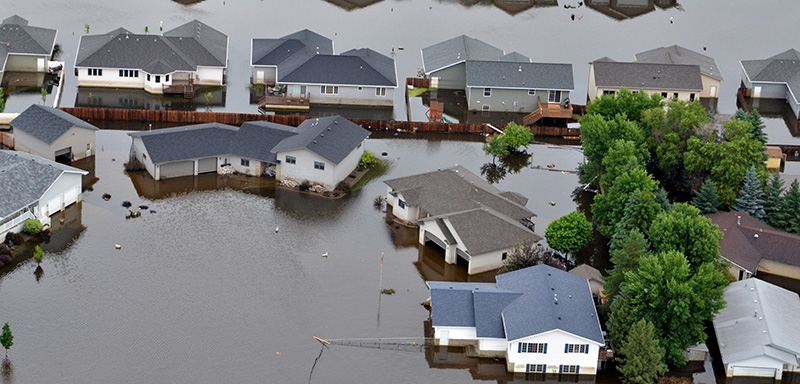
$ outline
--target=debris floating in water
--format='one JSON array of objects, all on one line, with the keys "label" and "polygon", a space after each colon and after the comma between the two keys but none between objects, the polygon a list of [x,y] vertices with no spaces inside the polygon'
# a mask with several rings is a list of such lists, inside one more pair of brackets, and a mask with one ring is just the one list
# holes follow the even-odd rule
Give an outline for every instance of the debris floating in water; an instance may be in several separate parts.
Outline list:
[{"label": "debris floating in water", "polygon": [[556,204],[556,202],[552,201],[549,203],[551,206],[555,206]]},{"label": "debris floating in water", "polygon": [[123,201],[121,205],[126,208],[130,208],[132,205],[130,201]]},{"label": "debris floating in water", "polygon": [[323,257],[327,258],[328,256],[328,252],[326,252],[322,254],[322,258]]},{"label": "debris floating in water", "polygon": [[105,201],[109,201],[111,197],[111,195],[107,193],[104,193],[102,196],[102,197]]},{"label": "debris floating in water", "polygon": [[393,295],[395,292],[396,291],[392,288],[386,288],[388,289],[383,289],[381,290],[381,294],[388,295]]},{"label": "debris floating in water", "polygon": [[149,207],[146,205],[140,205],[139,208],[143,210],[147,210]]},{"label": "debris floating in water", "polygon": [[120,248],[121,250],[121,245],[119,244],[115,244],[115,248],[119,250]]},{"label": "debris floating in water", "polygon": [[275,231],[275,233],[278,233],[279,232],[279,228],[280,227],[276,226]]}]

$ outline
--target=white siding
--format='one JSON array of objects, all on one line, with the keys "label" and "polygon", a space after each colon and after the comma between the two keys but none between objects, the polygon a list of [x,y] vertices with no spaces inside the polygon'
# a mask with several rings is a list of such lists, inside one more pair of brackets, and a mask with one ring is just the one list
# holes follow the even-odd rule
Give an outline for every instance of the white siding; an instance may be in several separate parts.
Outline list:
[{"label": "white siding", "polygon": [[[293,178],[299,182],[307,180],[313,183],[321,183],[327,186],[331,189],[335,186],[334,176],[336,165],[316,154],[305,149],[294,150],[278,153],[278,158],[281,162],[280,165],[281,169],[280,173],[282,179]],[[285,156],[293,156],[297,159],[295,164],[290,164],[285,162]],[[324,170],[319,170],[314,167],[315,162],[320,162],[324,163]]]},{"label": "white siding", "polygon": [[[386,196],[387,205],[392,206],[392,214],[399,219],[407,221],[413,221],[417,219],[419,215],[419,210],[417,206],[410,206],[405,200],[401,193],[398,192],[396,197],[391,194],[393,188],[389,187]],[[403,206],[399,205],[401,200],[403,201]]]},{"label": "white siding", "polygon": [[[558,373],[559,365],[576,365],[580,366],[579,374],[596,374],[600,344],[559,330],[552,331],[528,337],[510,342],[507,354],[507,360],[510,372],[525,372],[528,364],[547,364],[549,373]],[[519,342],[534,343],[548,343],[547,353],[518,353],[518,346]],[[564,353],[566,344],[589,344],[588,353]]]},{"label": "white siding", "polygon": [[777,99],[786,99],[787,87],[785,83],[769,83],[757,82],[753,81],[753,87],[760,86],[761,90],[760,97],[762,98]]},{"label": "white siding", "polygon": [[471,275],[480,273],[500,268],[503,264],[502,255],[505,252],[510,252],[507,248],[506,250],[502,250],[484,253],[479,255],[471,255],[471,259],[468,268],[468,274]]},{"label": "white siding", "polygon": [[80,200],[80,193],[75,193],[75,188],[81,190],[82,180],[82,175],[77,173],[70,173],[64,172],[50,187],[40,198],[39,203],[40,218],[43,223],[49,223],[49,216],[67,206]]},{"label": "white siding", "polygon": [[731,377],[736,376],[759,377],[782,377],[780,376],[783,366],[783,362],[764,355],[761,355],[753,358],[726,364],[726,376]]},{"label": "white siding", "polygon": [[[361,86],[362,90],[358,90],[359,86],[349,85],[323,84],[301,84],[285,83],[291,86],[294,85],[305,85],[307,90],[309,101],[315,104],[342,105],[383,106],[393,106],[394,100],[395,87],[378,87],[385,88],[385,96],[376,96],[376,86]],[[326,85],[338,87],[338,94],[322,94],[321,87]]]},{"label": "white siding", "polygon": [[716,87],[716,94],[713,98],[718,98],[719,96],[720,84],[720,80],[704,75],[701,76],[703,86],[703,90],[700,94],[700,97],[707,98],[711,97],[710,92],[711,87],[714,86]]},{"label": "white siding", "polygon": [[42,72],[44,69],[40,69],[38,64],[40,60],[49,61],[49,55],[38,55],[16,54],[9,54],[5,66],[5,71],[30,72]]},{"label": "white siding", "polygon": [[481,338],[477,341],[479,341],[479,349],[482,351],[506,351],[508,348],[508,343],[506,339],[496,338]]},{"label": "white siding", "polygon": [[196,84],[205,85],[223,85],[223,80],[224,68],[216,67],[198,67],[197,72]]},{"label": "white siding", "polygon": [[91,154],[94,155],[95,145],[95,132],[94,130],[77,127],[72,127],[50,145],[50,153],[51,155],[62,148],[71,147],[73,155],[73,160],[78,160],[87,157],[87,148],[91,150]]},{"label": "white siding", "polygon": [[447,331],[448,333],[449,345],[458,345],[464,343],[459,343],[459,341],[468,341],[473,342],[477,339],[475,327],[440,327],[434,326],[434,338],[438,343],[442,335],[442,331]]},{"label": "white siding", "polygon": [[49,160],[54,161],[55,157],[48,144],[18,129],[14,131],[15,150],[32,154]]},{"label": "white siding", "polygon": [[102,69],[102,75],[94,76],[95,75],[90,76],[88,71],[94,68],[88,68],[82,67],[78,69],[78,86],[97,87],[135,88],[142,88],[146,75],[143,71],[139,71],[139,78],[129,78],[119,77],[119,68],[96,68],[98,69]]},{"label": "white siding", "polygon": [[332,185],[335,187],[338,182],[345,179],[358,165],[365,150],[366,138],[349,154],[336,165],[333,176],[333,181]]},{"label": "white siding", "polygon": [[133,150],[136,158],[142,163],[149,174],[156,180],[155,167],[150,156],[147,152],[142,140],[140,137],[132,137],[133,141]]}]

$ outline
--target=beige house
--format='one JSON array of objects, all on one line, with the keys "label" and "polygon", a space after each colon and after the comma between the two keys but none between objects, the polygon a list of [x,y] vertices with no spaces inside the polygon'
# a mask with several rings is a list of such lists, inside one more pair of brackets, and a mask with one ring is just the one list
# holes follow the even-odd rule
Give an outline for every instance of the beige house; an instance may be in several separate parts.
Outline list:
[{"label": "beige house", "polygon": [[67,163],[93,155],[95,148],[95,133],[98,128],[61,110],[34,104],[29,107],[13,120],[10,124],[13,130],[16,150],[29,153],[49,160]]},{"label": "beige house", "polygon": [[724,80],[715,59],[699,53],[677,45],[667,47],[662,47],[635,54],[636,62],[647,63],[674,64],[685,65],[698,65],[701,73],[702,86],[702,90],[699,95],[700,98],[718,98],[720,83]]},{"label": "beige house", "polygon": [[634,92],[642,91],[650,94],[655,93],[667,98],[689,101],[699,100],[704,89],[699,65],[683,64],[670,64],[635,62],[618,62],[606,57],[588,63],[590,64],[587,100],[590,101],[605,94],[614,94],[622,88],[626,88]]}]

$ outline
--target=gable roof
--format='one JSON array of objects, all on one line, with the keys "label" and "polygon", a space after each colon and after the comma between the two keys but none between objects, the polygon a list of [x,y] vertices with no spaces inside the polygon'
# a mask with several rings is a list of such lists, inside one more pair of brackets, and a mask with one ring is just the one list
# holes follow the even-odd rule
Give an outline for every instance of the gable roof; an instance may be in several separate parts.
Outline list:
[{"label": "gable roof", "polygon": [[313,55],[306,61],[290,72],[283,72],[279,77],[279,82],[296,83],[351,85],[362,85],[392,87],[397,87],[397,80],[394,60],[367,48],[351,50],[338,55]]},{"label": "gable roof", "polygon": [[333,41],[310,30],[305,29],[277,39],[263,38],[254,38],[251,42],[251,65],[258,66],[278,66],[278,76],[290,73],[316,54],[330,55],[334,54]]},{"label": "gable roof", "polygon": [[298,134],[284,139],[273,148],[271,152],[276,153],[299,149],[306,149],[336,164],[340,162],[368,137],[370,132],[358,125],[340,116],[331,116],[306,120],[297,127]]},{"label": "gable roof", "polygon": [[[519,222],[486,207],[482,207],[466,211],[442,215],[447,218],[462,242],[464,247],[471,255],[478,255],[489,252],[508,249],[518,244],[528,241],[538,242],[543,238]],[[419,221],[425,221],[438,218],[434,216]],[[457,244],[449,239],[450,244]],[[446,234],[449,232],[442,230]]]},{"label": "gable roof", "polygon": [[792,366],[797,366],[800,355],[800,335],[797,331],[800,327],[800,297],[795,293],[767,282],[755,278],[751,278],[731,283],[725,289],[724,299],[727,304],[716,316],[713,321],[721,355],[724,364],[735,363],[743,360],[761,356],[766,356]]},{"label": "gable roof", "polygon": [[720,80],[724,80],[715,59],[710,57],[677,45],[657,48],[635,54],[635,58],[639,62],[670,64],[681,64],[698,65],[702,74]]},{"label": "gable roof", "polygon": [[595,84],[600,87],[625,87],[633,90],[644,89],[702,91],[702,82],[699,65],[693,65],[649,63],[633,62],[594,61],[593,65],[595,77]]},{"label": "gable roof", "polygon": [[800,265],[800,236],[777,230],[741,211],[735,211],[704,215],[718,226],[723,235],[720,245],[720,252],[723,257],[751,272],[755,273],[761,260],[766,259],[790,265]]},{"label": "gable roof", "polygon": [[0,150],[0,196],[4,196],[0,200],[0,220],[37,201],[63,173],[74,173],[84,175],[89,172],[72,167],[44,159],[37,156],[22,152],[7,150]]},{"label": "gable roof", "polygon": [[574,90],[572,64],[533,63],[527,62],[485,61],[471,60],[466,62],[466,83],[468,87],[493,87],[504,88]]},{"label": "gable roof", "polygon": [[783,52],[763,60],[742,60],[740,63],[745,74],[752,82],[763,82],[786,83],[796,103],[798,100],[797,95],[800,95],[800,51],[792,49]]},{"label": "gable roof", "polygon": [[438,43],[422,49],[422,57],[424,70],[426,74],[437,71],[468,60],[485,60],[490,61],[497,60],[504,55],[504,51],[482,41],[464,35],[460,35],[451,39]]},{"label": "gable roof", "polygon": [[558,329],[600,344],[604,343],[600,325],[587,280],[543,264],[499,275],[496,278],[497,284],[474,283],[426,282],[431,291],[431,315],[434,326],[452,326],[475,327],[478,337],[506,338],[508,342]]},{"label": "gable roof", "polygon": [[590,281],[594,280],[604,285],[605,281],[600,271],[596,268],[584,263],[579,265],[568,271],[568,272],[584,278]]},{"label": "gable roof", "polygon": [[196,71],[199,66],[218,67],[227,67],[228,36],[197,20],[193,20],[161,35],[136,34],[122,28],[116,29],[106,34],[81,36],[75,63],[75,67],[125,68],[140,69],[149,73],[166,74],[176,71]]},{"label": "gable roof", "polygon": [[536,215],[526,208],[516,199],[511,199],[502,194],[498,189],[462,166],[458,165],[450,168],[415,175],[392,179],[383,181],[397,193],[401,193],[408,204],[415,205],[432,216],[438,216],[487,207],[518,222]]},{"label": "gable roof", "polygon": [[98,128],[86,122],[63,111],[42,105],[33,104],[11,121],[10,124],[15,130],[21,130],[38,139],[48,144],[52,143],[73,127],[77,127],[96,131]]},{"label": "gable roof", "polygon": [[27,20],[17,15],[14,15],[3,20],[0,26],[0,41],[5,43],[0,45],[0,72],[4,71],[8,54],[51,55],[54,46],[57,32],[55,29],[51,29],[29,26]]}]

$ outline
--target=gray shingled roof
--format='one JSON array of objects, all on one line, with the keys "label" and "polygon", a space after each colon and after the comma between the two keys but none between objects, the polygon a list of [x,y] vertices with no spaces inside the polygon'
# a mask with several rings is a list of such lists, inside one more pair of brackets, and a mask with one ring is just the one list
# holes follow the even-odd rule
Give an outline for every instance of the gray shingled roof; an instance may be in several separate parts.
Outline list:
[{"label": "gray shingled roof", "polygon": [[478,283],[426,282],[431,291],[431,315],[434,326],[449,326],[476,327],[477,337],[507,338],[508,342],[557,329],[603,344],[604,340],[587,279],[544,265],[538,265],[516,271],[498,275],[496,284]]},{"label": "gray shingled roof", "polygon": [[797,103],[800,92],[800,52],[794,49],[790,49],[771,57],[763,60],[744,60],[740,61],[742,67],[747,77],[753,82],[785,82],[791,91]]},{"label": "gray shingled roof", "polygon": [[0,44],[0,73],[4,71],[7,58],[9,54],[25,54],[50,55],[54,46],[57,32],[56,30],[44,28],[29,26],[27,20],[21,17],[15,15],[8,18],[4,19],[0,25],[0,41],[6,44]]},{"label": "gray shingled roof", "polygon": [[270,151],[278,144],[288,137],[299,134],[296,128],[275,123],[260,121],[243,123],[231,143],[230,153],[238,155],[247,158],[259,160],[274,164],[278,162],[276,153]]},{"label": "gray shingled roof", "polygon": [[0,219],[4,218],[37,201],[64,172],[86,175],[88,172],[41,158],[37,156],[22,152],[6,150],[0,150],[0,200]]},{"label": "gray shingled roof", "polygon": [[289,73],[283,72],[279,77],[278,82],[316,84],[358,85],[392,87],[396,87],[397,83],[394,60],[369,49],[347,51],[339,55],[313,55],[306,61]]},{"label": "gray shingled roof", "polygon": [[251,65],[258,66],[277,66],[279,79],[285,74],[290,73],[312,57],[319,54],[330,55],[334,54],[332,40],[307,29],[305,29],[277,39],[251,39]]},{"label": "gray shingled roof", "polygon": [[500,61],[513,62],[526,63],[530,63],[531,59],[530,58],[515,51],[507,54],[506,54],[500,58]]},{"label": "gray shingled roof", "polygon": [[702,82],[699,65],[666,64],[631,62],[595,61],[593,63],[595,78],[595,84],[600,87],[625,87],[633,90],[644,89],[702,91]]},{"label": "gray shingled roof", "polygon": [[408,204],[419,206],[424,211],[433,216],[437,216],[466,211],[478,208],[487,207],[517,221],[535,216],[535,214],[520,204],[517,199],[510,199],[502,195],[498,189],[462,166],[456,166],[446,169],[383,181],[395,191],[402,193]]},{"label": "gray shingled roof", "polygon": [[796,367],[800,353],[800,300],[798,294],[755,278],[751,278],[732,283],[725,288],[724,300],[728,303],[716,316],[713,323],[722,359],[724,364],[733,363],[760,356],[766,356]]},{"label": "gray shingled roof", "polygon": [[336,164],[340,162],[349,154],[365,139],[369,136],[370,132],[358,125],[340,116],[330,116],[326,117],[306,120],[297,127],[298,134],[287,138],[273,148],[271,152],[275,153],[304,148]]},{"label": "gray shingled roof", "polygon": [[800,265],[800,236],[775,229],[743,212],[737,211],[735,212],[726,212],[706,215],[714,224],[718,225],[720,230],[723,234],[723,238],[720,242],[720,252],[723,257],[755,274],[761,260],[766,259],[789,265]]},{"label": "gray shingled roof", "polygon": [[721,72],[715,60],[710,57],[677,45],[666,47],[662,47],[638,53],[634,56],[638,62],[670,64],[681,64],[698,65],[702,74],[722,81],[723,79]]},{"label": "gray shingled roof", "polygon": [[461,35],[422,49],[422,57],[424,70],[426,74],[469,60],[478,60],[491,61],[498,60],[504,55],[504,51],[491,45],[477,39],[472,38],[465,35]]},{"label": "gray shingled roof", "polygon": [[207,123],[195,125],[184,126],[150,131],[140,131],[130,132],[129,136],[141,138],[153,163],[161,163],[231,154],[231,142],[236,134],[237,127],[216,123]]},{"label": "gray shingled roof", "polygon": [[487,87],[533,89],[574,90],[572,64],[562,64],[488,61],[471,61],[466,61],[466,83],[468,87]]},{"label": "gray shingled roof", "polygon": [[538,242],[543,238],[526,227],[519,222],[488,208],[484,207],[462,212],[454,213],[445,215],[462,241],[463,245],[471,255],[478,255],[489,252],[508,249],[518,244],[528,241]]},{"label": "gray shingled roof", "polygon": [[152,73],[166,74],[176,71],[195,71],[200,66],[227,67],[228,36],[197,20],[193,20],[161,35],[138,34],[119,28],[106,34],[81,36],[75,63],[77,67],[126,68],[143,70]]},{"label": "gray shingled roof", "polygon": [[33,104],[11,121],[10,125],[16,130],[20,130],[48,144],[52,143],[71,128],[76,127],[92,130],[98,130],[98,128],[88,123],[61,110],[35,104]]}]

